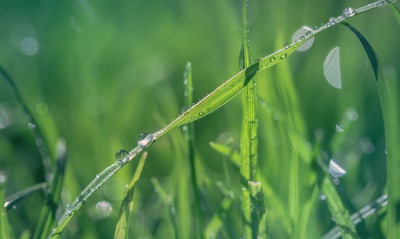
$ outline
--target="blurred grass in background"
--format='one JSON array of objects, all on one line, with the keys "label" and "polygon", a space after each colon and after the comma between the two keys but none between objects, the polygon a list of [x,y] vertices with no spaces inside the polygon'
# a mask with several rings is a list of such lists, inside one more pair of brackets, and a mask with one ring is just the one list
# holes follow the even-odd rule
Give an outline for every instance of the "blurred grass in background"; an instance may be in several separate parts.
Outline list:
[{"label": "blurred grass in background", "polygon": [[[154,132],[175,118],[183,107],[183,74],[187,60],[192,62],[195,102],[239,71],[239,53],[241,45],[241,0],[195,1],[191,0],[98,2],[82,0],[64,2],[50,1],[0,1],[0,64],[11,74],[48,140],[53,157],[57,139],[61,137],[66,141],[69,159],[67,167],[63,200],[65,206],[84,188],[95,175],[115,160],[115,152],[122,148],[131,149],[141,132]],[[268,182],[284,206],[289,207],[289,188],[290,160],[294,153],[303,149],[293,150],[292,134],[309,141],[311,149],[316,132],[324,134],[323,150],[331,157],[335,156],[348,172],[341,180],[343,188],[357,209],[383,195],[386,181],[383,126],[379,99],[371,67],[362,47],[348,30],[339,26],[318,35],[310,51],[296,53],[285,62],[256,77],[260,102],[259,107],[259,172]],[[149,151],[148,159],[135,193],[134,210],[130,227],[131,238],[173,238],[174,230],[165,205],[155,191],[150,179],[156,177],[166,193],[172,195],[176,203],[189,210],[193,194],[190,188],[180,188],[176,185],[189,186],[189,168],[185,156],[185,144],[182,132],[176,131],[159,141]],[[293,33],[304,25],[315,26],[327,21],[330,17],[340,15],[349,4],[354,7],[364,5],[369,1],[296,1],[280,0],[258,1],[250,0],[249,5],[249,35],[252,58],[262,57],[278,49],[284,41],[290,42]],[[238,169],[224,162],[222,156],[210,148],[209,141],[229,142],[232,148],[238,151],[241,113],[241,96],[207,117],[195,122],[196,146],[200,163],[198,167],[206,221],[218,210],[223,195],[214,183],[222,181],[239,196],[240,186]],[[5,82],[0,80],[0,169],[8,174],[7,195],[44,181],[44,175],[39,152],[17,101]],[[90,200],[69,226],[65,234],[82,238],[111,238],[114,232],[117,215],[126,185],[131,179],[134,168],[132,164],[119,172]],[[382,8],[353,18],[349,21],[359,29],[374,47],[388,72],[399,69],[400,56],[396,48],[400,34],[400,30],[389,8]],[[18,238],[27,230],[34,231],[43,200],[42,194],[36,194],[7,213],[14,235]],[[323,74],[323,62],[330,50],[337,46],[341,47],[342,90],[337,90],[327,83]],[[319,237],[334,226],[325,203],[321,201],[314,210],[307,233],[310,239]],[[356,119],[346,131],[345,142],[340,149],[333,149],[329,143],[343,117],[350,110],[356,113]],[[236,200],[228,214],[221,237],[239,236],[240,202]],[[178,225],[185,228],[182,238],[188,238],[191,225],[191,211],[179,213]],[[312,187],[301,181],[299,207],[312,196]],[[302,163],[300,177],[311,178],[309,165]],[[379,225],[373,224],[372,231],[378,231]],[[188,201],[178,201],[174,198],[186,198]]]}]

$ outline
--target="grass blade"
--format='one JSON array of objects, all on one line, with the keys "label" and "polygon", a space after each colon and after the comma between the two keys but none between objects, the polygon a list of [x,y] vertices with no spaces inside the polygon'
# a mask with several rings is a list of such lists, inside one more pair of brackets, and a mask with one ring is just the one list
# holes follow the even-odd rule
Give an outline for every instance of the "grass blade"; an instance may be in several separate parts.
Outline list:
[{"label": "grass blade", "polygon": [[128,229],[129,215],[133,208],[133,198],[134,194],[135,186],[139,179],[144,166],[145,162],[147,158],[147,152],[144,152],[142,156],[139,161],[138,165],[136,169],[133,177],[127,188],[126,192],[121,204],[119,215],[115,231],[114,238],[118,239],[129,238],[128,234],[129,230]]},{"label": "grass blade", "polygon": [[56,170],[50,187],[50,191],[47,195],[46,202],[41,212],[36,230],[33,238],[39,239],[39,238],[43,239],[48,237],[55,222],[55,218],[57,209],[61,199],[61,195],[64,183],[64,176],[66,165],[67,160],[66,151],[65,141],[59,140],[57,147],[57,151],[58,157],[56,163]]},{"label": "grass blade", "polygon": [[[200,190],[198,185],[195,167],[195,153],[194,130],[194,126],[193,122],[189,122],[184,129],[184,134],[187,146],[187,157],[189,162],[190,172],[190,178],[193,191],[194,201],[194,219],[196,234],[198,238],[204,238],[202,231],[204,227],[203,224],[203,215],[201,211],[200,198],[201,200]],[[184,74],[185,96],[185,108],[191,107],[193,103],[193,93],[192,70],[191,64],[190,62],[186,64],[186,69]]]},{"label": "grass blade", "polygon": [[32,186],[21,191],[15,193],[6,198],[4,205],[4,207],[8,210],[10,209],[24,199],[36,192],[41,191],[42,191],[48,187],[48,183],[44,182],[45,183],[40,183],[36,185]]},{"label": "grass blade", "polygon": [[0,171],[0,200],[1,204],[0,211],[0,234],[1,238],[6,239],[10,238],[9,237],[9,227],[7,215],[5,208],[5,206],[3,206],[3,204],[5,197],[6,180],[6,176],[4,172],[2,171]]},{"label": "grass blade", "polygon": [[220,205],[218,212],[213,215],[210,220],[205,229],[205,234],[207,239],[212,239],[217,238],[218,233],[221,229],[224,223],[224,219],[226,218],[226,215],[232,204],[232,198],[228,196],[225,196]]},{"label": "grass blade", "polygon": [[398,146],[400,145],[400,124],[399,126],[400,118],[399,101],[398,94],[399,96],[397,79],[392,79],[388,80],[383,74],[382,65],[377,55],[372,47],[362,34],[359,31],[349,24],[344,22],[343,25],[355,34],[361,43],[368,57],[374,72],[376,79],[382,108],[384,123],[386,145],[387,177],[388,205],[387,217],[388,221],[387,230],[387,238],[396,238],[400,237],[400,216],[397,210],[400,203],[400,189],[397,185],[400,180],[400,176],[398,173],[400,170],[400,150]]},{"label": "grass blade", "polygon": [[175,235],[175,239],[179,239],[179,235],[178,224],[176,218],[176,214],[175,212],[176,210],[172,200],[171,196],[167,195],[156,178],[153,177],[151,180],[152,183],[156,192],[168,208],[170,219],[173,225]]},{"label": "grass blade", "polygon": [[[242,191],[242,204],[241,208],[243,224],[243,232],[244,238],[255,238],[258,236],[255,234],[258,230],[258,222],[251,219],[257,220],[257,217],[251,208],[251,202],[249,182],[256,180],[257,160],[257,131],[258,125],[257,121],[256,100],[255,86],[254,81],[249,81],[245,88],[242,98],[242,117],[240,141],[240,152],[241,156],[240,171],[240,179]],[[251,64],[248,41],[247,12],[247,0],[242,0],[242,24],[243,40],[239,62],[242,62],[242,69],[249,67]]]},{"label": "grass blade", "polygon": [[51,158],[49,154],[48,145],[39,126],[32,113],[27,106],[24,101],[14,81],[10,75],[0,66],[0,72],[3,77],[10,87],[22,109],[28,123],[28,127],[33,131],[35,138],[36,145],[41,155],[45,176],[44,178],[48,181],[49,180],[48,176],[52,174],[52,163]]}]

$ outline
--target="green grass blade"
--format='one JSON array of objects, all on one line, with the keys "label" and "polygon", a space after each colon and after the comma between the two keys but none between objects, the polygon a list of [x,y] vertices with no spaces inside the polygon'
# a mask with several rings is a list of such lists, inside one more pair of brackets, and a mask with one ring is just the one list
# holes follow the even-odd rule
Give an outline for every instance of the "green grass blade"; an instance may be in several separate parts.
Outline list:
[{"label": "green grass blade", "polygon": [[2,239],[8,239],[9,237],[9,225],[7,215],[7,213],[3,204],[5,200],[5,195],[6,181],[6,176],[4,172],[2,171],[0,171],[0,200],[1,204],[0,211],[0,235]]},{"label": "green grass blade", "polygon": [[264,200],[264,196],[262,190],[262,184],[261,182],[249,181],[248,184],[250,192],[251,198],[251,208],[252,212],[251,216],[252,222],[252,230],[253,238],[266,238],[267,234],[266,221],[265,209]]},{"label": "green grass blade", "polygon": [[383,76],[382,65],[377,55],[372,47],[362,34],[347,22],[342,24],[354,33],[361,43],[368,57],[374,72],[376,79],[382,108],[384,123],[386,145],[387,177],[388,205],[387,218],[388,218],[387,233],[387,238],[396,238],[400,237],[400,216],[397,210],[400,203],[400,189],[397,184],[400,182],[400,176],[398,173],[400,170],[400,133],[400,120],[399,99],[399,95],[397,79],[394,77],[390,80]]},{"label": "green grass blade", "polygon": [[59,140],[57,147],[57,153],[58,155],[56,163],[56,170],[54,175],[54,179],[52,180],[50,188],[50,192],[46,196],[46,202],[41,212],[36,230],[33,238],[38,239],[40,238],[43,239],[48,237],[55,222],[56,218],[55,219],[57,209],[61,199],[61,195],[64,183],[64,177],[67,159],[65,141]]},{"label": "green grass blade", "polygon": [[3,78],[9,85],[24,113],[29,127],[34,133],[36,145],[41,155],[45,176],[44,174],[46,180],[49,180],[48,176],[52,174],[52,163],[51,158],[49,154],[48,145],[46,140],[39,126],[32,113],[23,99],[14,81],[10,75],[0,65],[0,73],[3,77]]},{"label": "green grass blade", "polygon": [[[200,191],[197,180],[195,162],[195,153],[194,130],[194,126],[193,122],[189,122],[184,129],[184,135],[186,140],[187,148],[187,157],[189,162],[190,172],[191,185],[193,190],[194,202],[194,218],[196,234],[198,238],[204,238],[202,231],[204,227],[203,224],[203,215],[201,209],[200,201],[201,197]],[[193,93],[192,70],[191,64],[190,62],[186,64],[186,69],[184,75],[185,95],[185,108],[191,107],[193,103]]]},{"label": "green grass blade", "polygon": [[40,183],[36,185],[30,187],[15,193],[6,198],[4,203],[4,207],[8,210],[10,209],[24,199],[33,194],[44,190],[48,187],[48,183],[44,182],[45,183]]},{"label": "green grass blade", "polygon": [[205,229],[205,235],[207,239],[211,239],[218,238],[217,236],[222,227],[223,227],[225,218],[226,218],[227,213],[231,207],[232,203],[232,198],[228,196],[226,196],[222,201],[219,208],[218,212],[213,215],[209,221]]},{"label": "green grass blade", "polygon": [[[243,232],[244,238],[255,238],[258,230],[258,222],[251,219],[258,219],[254,214],[251,205],[251,199],[250,195],[249,182],[256,180],[257,158],[257,127],[258,127],[256,111],[256,97],[254,81],[249,81],[245,88],[242,98],[242,117],[240,141],[240,152],[241,156],[240,171],[240,179],[242,190],[242,198],[241,196],[242,204],[241,209],[243,224]],[[245,69],[251,65],[248,40],[247,13],[247,0],[242,0],[242,25],[243,39],[240,60],[243,64],[240,68]]]},{"label": "green grass blade", "polygon": [[138,165],[136,169],[133,177],[128,186],[121,204],[118,220],[116,226],[114,237],[114,238],[118,239],[129,238],[128,234],[129,230],[128,229],[129,215],[133,208],[133,198],[134,194],[135,186],[139,179],[143,169],[145,162],[147,158],[147,152],[144,152],[142,156],[139,161]]},{"label": "green grass blade", "polygon": [[168,207],[169,217],[172,223],[174,230],[175,235],[175,239],[179,239],[179,233],[178,224],[176,219],[176,215],[175,211],[176,211],[173,201],[170,195],[167,195],[160,184],[157,179],[153,177],[151,180],[152,183],[156,192],[159,196],[165,205],[166,206]]},{"label": "green grass blade", "polygon": [[390,6],[393,12],[393,15],[394,13],[396,19],[400,26],[400,10],[395,4],[391,4]]}]

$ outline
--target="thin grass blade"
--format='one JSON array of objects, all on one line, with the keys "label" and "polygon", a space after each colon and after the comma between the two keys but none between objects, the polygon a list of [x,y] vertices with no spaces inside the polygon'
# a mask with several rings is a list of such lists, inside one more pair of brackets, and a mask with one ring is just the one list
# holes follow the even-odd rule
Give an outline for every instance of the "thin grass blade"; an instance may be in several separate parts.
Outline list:
[{"label": "thin grass blade", "polygon": [[0,234],[1,238],[6,239],[8,239],[10,234],[9,233],[9,225],[7,215],[7,213],[3,204],[5,200],[6,182],[7,181],[6,174],[2,171],[0,171],[0,200],[1,204],[0,211]]},{"label": "thin grass blade", "polygon": [[374,72],[380,97],[384,122],[386,146],[387,176],[388,206],[387,217],[388,221],[387,230],[387,238],[396,238],[400,237],[400,217],[398,209],[398,205],[400,205],[400,189],[397,184],[400,182],[400,176],[398,172],[400,171],[400,148],[398,147],[400,144],[400,127],[399,90],[398,79],[395,77],[389,79],[384,77],[381,63],[375,51],[363,35],[359,31],[349,24],[344,22],[343,25],[355,34],[361,43],[368,57]]},{"label": "thin grass blade", "polygon": [[133,198],[134,194],[135,186],[138,181],[140,177],[146,161],[148,153],[146,152],[145,151],[139,161],[138,165],[135,171],[134,175],[127,188],[123,199],[121,205],[118,220],[116,226],[114,237],[116,239],[118,239],[129,238],[128,234],[129,216],[133,208]]},{"label": "thin grass blade", "polygon": [[232,198],[228,196],[226,196],[222,201],[219,208],[218,212],[213,215],[209,221],[205,229],[205,235],[207,239],[211,239],[218,238],[218,234],[222,227],[223,227],[225,218],[226,218],[227,213],[231,207],[232,203]]},{"label": "thin grass blade", "polygon": [[158,178],[153,177],[151,180],[152,183],[156,192],[163,202],[168,209],[169,215],[169,217],[173,226],[175,234],[175,239],[179,239],[179,232],[178,225],[175,212],[176,210],[172,199],[171,196],[166,194],[166,192],[165,192],[157,179]]},{"label": "thin grass blade", "polygon": [[56,218],[55,218],[58,207],[60,205],[61,195],[64,183],[64,177],[67,159],[65,140],[60,140],[57,145],[57,155],[56,168],[54,178],[51,183],[50,192],[46,196],[46,202],[41,212],[36,230],[33,238],[37,239],[41,238],[42,239],[47,238],[51,232],[51,230],[54,225]]},{"label": "thin grass blade", "polygon": [[38,192],[45,190],[48,186],[48,183],[46,182],[42,183],[40,183],[20,191],[15,193],[11,195],[6,198],[4,203],[4,207],[8,210],[12,209],[12,207],[16,205],[26,198],[35,193]]},{"label": "thin grass blade", "polygon": [[[195,229],[197,238],[204,238],[202,231],[204,227],[203,224],[203,215],[201,209],[200,201],[201,197],[200,191],[197,180],[195,162],[196,155],[195,154],[194,128],[194,124],[195,123],[191,122],[183,127],[184,131],[184,134],[187,146],[187,158],[189,163],[190,171],[190,175],[191,185],[193,190],[194,210],[194,215]],[[186,69],[184,75],[184,83],[185,89],[184,93],[185,97],[185,108],[191,107],[193,103],[193,90],[192,71],[192,67],[190,62],[186,64]]]}]

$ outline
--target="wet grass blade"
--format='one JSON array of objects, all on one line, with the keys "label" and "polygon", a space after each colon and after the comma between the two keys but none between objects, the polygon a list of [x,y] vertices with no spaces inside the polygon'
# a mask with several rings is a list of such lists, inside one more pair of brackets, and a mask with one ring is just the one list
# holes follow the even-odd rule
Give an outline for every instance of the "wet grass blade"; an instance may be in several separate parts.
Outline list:
[{"label": "wet grass blade", "polygon": [[377,83],[377,87],[379,92],[383,115],[384,123],[386,145],[387,177],[388,206],[387,217],[388,221],[387,230],[387,238],[396,238],[400,237],[400,216],[397,210],[400,203],[400,189],[397,184],[400,182],[400,176],[398,173],[400,170],[400,148],[398,147],[400,144],[400,121],[399,98],[398,83],[396,78],[387,79],[383,74],[382,65],[375,51],[363,35],[356,29],[348,23],[343,23],[344,26],[354,33],[361,43],[370,61]]},{"label": "wet grass blade", "polygon": [[400,10],[395,4],[391,4],[390,6],[393,12],[393,15],[394,13],[396,19],[400,26]]},{"label": "wet grass blade", "polygon": [[3,78],[9,85],[24,113],[28,122],[28,127],[33,131],[35,138],[36,145],[41,155],[45,174],[44,177],[47,181],[49,180],[48,175],[52,175],[52,163],[51,158],[49,154],[48,145],[38,124],[34,117],[34,116],[25,103],[14,81],[10,75],[0,65],[0,73],[3,77]]},{"label": "wet grass blade", "polygon": [[141,158],[140,159],[136,169],[133,177],[126,190],[125,195],[122,201],[119,214],[118,220],[116,226],[114,237],[114,238],[118,239],[129,238],[128,232],[129,232],[128,228],[129,222],[129,215],[133,208],[133,198],[134,194],[135,186],[139,179],[143,169],[145,162],[147,158],[147,152],[144,152]]},{"label": "wet grass blade", "polygon": [[61,195],[64,183],[64,177],[67,159],[65,141],[60,140],[57,145],[57,153],[56,170],[50,188],[50,192],[46,196],[46,201],[41,212],[36,230],[33,238],[38,239],[40,238],[43,239],[48,237],[54,225],[56,218],[55,218],[58,207],[60,205]]},{"label": "wet grass blade", "polygon": [[151,180],[152,183],[156,192],[161,199],[165,205],[167,208],[168,206],[169,217],[172,223],[174,230],[175,235],[175,239],[179,239],[179,233],[178,224],[176,219],[176,215],[175,211],[176,211],[173,201],[170,195],[167,195],[166,192],[165,192],[157,179],[153,177]]},{"label": "wet grass blade", "polygon": [[[256,213],[252,210],[249,183],[256,180],[257,160],[257,129],[258,125],[257,121],[256,100],[255,86],[254,81],[249,81],[245,88],[242,98],[242,120],[241,124],[240,147],[241,160],[240,167],[240,180],[242,191],[242,205],[241,207],[243,231],[244,238],[256,238],[258,229],[258,221],[252,221],[257,219],[257,216],[252,215]],[[242,26],[243,38],[241,52],[239,61],[244,65],[239,66],[244,69],[251,65],[248,40],[247,13],[247,0],[242,0]]]},{"label": "wet grass blade", "polygon": [[0,200],[1,204],[0,211],[0,235],[2,239],[8,239],[9,237],[9,225],[7,215],[7,213],[3,204],[5,200],[5,195],[6,195],[5,191],[6,185],[6,176],[4,172],[0,171]]},{"label": "wet grass blade", "polygon": [[[200,191],[197,180],[195,162],[195,153],[194,130],[194,123],[190,121],[184,128],[184,134],[187,146],[187,158],[189,163],[190,171],[190,175],[191,185],[193,190],[194,210],[194,217],[195,229],[197,238],[204,238],[203,231],[203,215],[201,209],[200,201],[201,197]],[[192,67],[190,62],[186,64],[186,69],[184,74],[185,98],[185,108],[190,108],[193,103],[193,90],[192,71]]]},{"label": "wet grass blade", "polygon": [[42,183],[40,183],[36,185],[32,186],[21,191],[15,193],[6,198],[4,205],[4,207],[8,210],[9,210],[14,206],[16,205],[29,196],[37,192],[43,191],[44,190],[48,187],[48,183],[46,182]]}]

